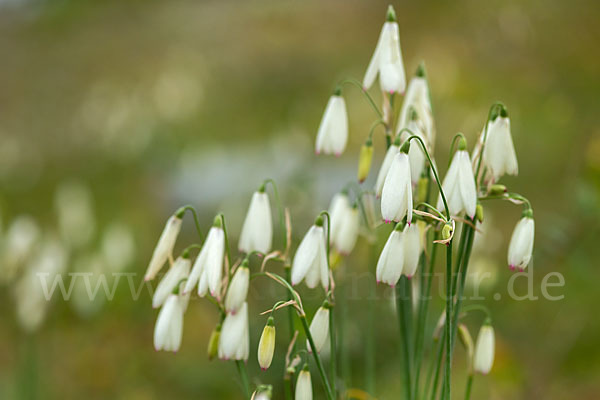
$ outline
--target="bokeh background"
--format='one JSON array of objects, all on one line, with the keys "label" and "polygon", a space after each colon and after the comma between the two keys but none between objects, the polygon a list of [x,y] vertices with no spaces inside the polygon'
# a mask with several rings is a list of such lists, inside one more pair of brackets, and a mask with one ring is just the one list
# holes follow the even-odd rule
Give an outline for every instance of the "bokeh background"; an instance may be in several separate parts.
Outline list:
[{"label": "bokeh background", "polygon": [[[0,228],[2,285],[0,289],[0,398],[81,399],[242,398],[234,365],[206,359],[206,343],[218,317],[210,303],[195,299],[186,314],[183,343],[178,355],[153,351],[152,337],[156,313],[140,279],[165,220],[180,204],[196,205],[205,228],[218,211],[225,211],[234,245],[252,192],[266,176],[277,180],[285,204],[292,208],[295,246],[316,215],[355,173],[357,153],[375,116],[357,90],[346,87],[351,127],[349,148],[341,158],[315,157],[312,145],[323,108],[337,81],[348,76],[361,79],[376,42],[388,3],[379,1],[102,1],[50,1],[0,0]],[[492,309],[497,337],[497,358],[492,374],[475,380],[473,399],[594,399],[600,391],[600,320],[597,315],[600,250],[600,124],[598,119],[600,12],[598,1],[462,0],[450,2],[395,2],[408,75],[424,59],[428,72],[438,133],[437,165],[445,165],[451,136],[462,130],[473,144],[493,101],[502,100],[509,109],[521,173],[502,182],[531,199],[536,215],[536,246],[531,283],[538,300],[515,301],[504,295],[511,275],[505,266],[507,242],[521,209],[507,204],[491,204],[486,210],[488,234],[474,257],[474,267],[493,273],[486,293],[502,293],[500,301],[487,296],[483,303]],[[371,382],[365,372],[365,327],[369,318],[365,293],[349,298],[342,309],[345,347],[342,375],[348,387],[372,387],[379,398],[394,398],[400,389],[396,321],[381,288],[375,309],[377,374]],[[87,301],[85,287],[75,283],[69,302],[57,295],[40,309],[38,298],[27,290],[28,270],[60,268],[93,276],[126,272],[121,281],[107,280],[115,296]],[[255,360],[255,348],[264,320],[255,314],[268,308],[283,292],[264,281],[251,291],[251,354],[248,366],[253,382],[272,383],[279,399],[286,328],[282,317],[276,359],[269,373],[261,373]],[[340,266],[349,275],[375,270],[364,242]],[[552,302],[541,297],[540,285],[544,275],[555,270],[564,276],[565,285],[550,291],[565,298]],[[177,249],[196,240],[189,215]],[[458,350],[456,395],[462,395],[465,364]],[[430,329],[442,308],[440,298],[432,303]],[[377,138],[375,169],[383,156],[383,141]],[[310,315],[321,300],[307,292]],[[476,317],[467,321],[474,336],[481,321]],[[517,292],[527,291],[526,279],[515,284]],[[142,293],[134,300],[129,282]],[[319,399],[319,377],[312,378]]]}]

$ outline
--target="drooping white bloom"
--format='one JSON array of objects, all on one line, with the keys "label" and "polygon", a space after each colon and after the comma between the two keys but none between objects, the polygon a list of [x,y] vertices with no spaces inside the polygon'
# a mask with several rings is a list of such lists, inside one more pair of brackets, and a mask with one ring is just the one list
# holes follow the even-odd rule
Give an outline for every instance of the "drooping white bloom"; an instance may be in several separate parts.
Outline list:
[{"label": "drooping white bloom", "polygon": [[387,222],[392,221],[400,222],[406,215],[409,222],[412,218],[412,190],[410,164],[408,156],[405,152],[401,151],[395,155],[384,183],[381,200],[381,210],[383,219]]},{"label": "drooping white bloom", "polygon": [[518,164],[510,130],[510,119],[506,116],[498,116],[495,120],[488,122],[487,137],[484,148],[482,164],[486,166],[491,174],[494,181],[498,181],[499,178],[505,174],[514,175],[518,175]]},{"label": "drooping white bloom", "polygon": [[258,361],[260,366],[263,371],[268,369],[271,364],[273,358],[275,345],[275,341],[276,333],[273,318],[269,317],[268,321],[263,330],[259,343],[257,354]]},{"label": "drooping white bloom", "polygon": [[223,323],[220,336],[218,353],[221,360],[247,360],[249,353],[249,339],[248,316],[247,303],[245,301],[236,314],[228,313]]},{"label": "drooping white bloom", "polygon": [[535,223],[530,213],[529,215],[522,217],[516,225],[511,237],[508,252],[508,261],[509,267],[513,270],[517,268],[522,271],[526,268],[530,261],[532,256],[534,239]]},{"label": "drooping white bloom", "polygon": [[419,228],[417,224],[408,225],[408,223],[403,230],[404,256],[404,263],[402,273],[410,279],[414,274],[418,266],[420,257],[422,250],[421,240]]},{"label": "drooping white bloom", "polygon": [[337,156],[341,155],[345,149],[348,137],[348,118],[345,100],[341,95],[341,91],[337,90],[330,98],[328,102],[318,130],[316,142],[316,153],[333,154]]},{"label": "drooping white bloom", "polygon": [[299,373],[296,385],[295,396],[295,400],[312,400],[313,396],[312,390],[311,375],[308,369],[309,368],[305,368]]},{"label": "drooping white bloom", "polygon": [[191,266],[191,260],[187,257],[182,256],[177,258],[172,267],[167,272],[158,285],[154,293],[152,301],[152,306],[155,308],[162,306],[168,297],[182,280],[188,277]]},{"label": "drooping white bloom", "polygon": [[[477,196],[474,177],[468,152],[465,150],[458,150],[454,155],[449,169],[445,177],[442,185],[448,204],[449,210],[452,215],[456,215],[464,211],[471,218],[475,215],[477,199]],[[437,205],[438,209],[442,209],[443,205],[442,199],[440,194]]]},{"label": "drooping white bloom", "polygon": [[404,248],[403,235],[398,229],[394,229],[391,233],[383,249],[378,261],[376,269],[376,278],[377,282],[382,282],[392,286],[396,284],[400,277],[403,271],[404,257]]},{"label": "drooping white bloom", "polygon": [[168,219],[164,229],[159,238],[156,248],[155,248],[144,278],[147,281],[153,279],[163,266],[172,253],[176,240],[181,228],[182,220],[181,216],[173,215]]},{"label": "drooping white bloom", "polygon": [[364,77],[363,82],[363,86],[366,90],[370,88],[378,74],[381,90],[390,93],[403,93],[406,88],[406,79],[400,43],[399,29],[393,8],[389,6],[387,20],[384,24],[379,37],[378,42]]},{"label": "drooping white bloom", "polygon": [[388,149],[385,156],[377,177],[375,188],[376,196],[381,196],[384,183],[395,156],[399,151],[399,143],[393,143]]},{"label": "drooping white bloom", "polygon": [[353,249],[357,239],[360,225],[360,217],[357,208],[351,206],[348,197],[345,193],[338,193],[333,198],[329,210],[329,214],[331,218],[330,227],[330,244],[333,244],[339,253],[346,255],[350,253]]},{"label": "drooping white bloom", "polygon": [[18,216],[10,225],[2,241],[0,255],[2,258],[0,261],[0,283],[13,281],[19,270],[24,264],[38,241],[40,236],[40,229],[34,219],[29,216]]},{"label": "drooping white bloom", "polygon": [[268,194],[263,191],[254,192],[250,204],[241,232],[239,242],[239,246],[240,251],[247,253],[254,251],[258,251],[265,254],[270,251],[272,243],[272,222],[271,209]]},{"label": "drooping white bloom", "polygon": [[306,278],[306,283],[309,288],[315,288],[320,281],[324,289],[327,290],[329,283],[329,274],[327,261],[326,240],[326,236],[322,219],[320,216],[312,227],[308,231],[304,237],[297,250],[293,260],[291,275],[292,285],[296,285]]},{"label": "drooping white bloom", "polygon": [[[408,154],[410,164],[411,178],[411,182],[415,185],[417,184],[425,168],[426,157],[420,144],[414,143],[410,148]],[[414,119],[408,123],[407,128],[415,135],[419,137],[427,144],[427,141],[423,134],[419,121]],[[408,139],[411,135],[408,131],[404,131],[401,136],[403,141]]]},{"label": "drooping white bloom", "polygon": [[495,348],[495,337],[493,328],[487,321],[480,329],[476,342],[474,355],[473,366],[474,371],[485,375],[490,371],[493,365]]},{"label": "drooping white bloom", "polygon": [[[330,311],[328,307],[321,306],[317,311],[314,316],[311,322],[310,327],[310,332],[314,342],[317,352],[320,353],[326,343],[329,336],[329,315]],[[312,347],[307,339],[306,345],[308,351],[312,353]]]},{"label": "drooping white bloom", "polygon": [[433,120],[433,114],[431,108],[431,104],[427,82],[424,76],[425,72],[420,66],[416,76],[412,78],[408,84],[398,119],[396,126],[396,135],[403,128],[407,126],[411,119],[411,109],[416,112],[419,122],[422,124],[423,128],[425,142],[428,148],[432,148],[435,144],[435,126]]},{"label": "drooping white bloom", "polygon": [[181,342],[183,330],[183,316],[187,303],[185,297],[182,295],[170,294],[167,298],[163,306],[159,312],[154,331],[154,346],[157,351],[162,350],[175,352],[179,350]]},{"label": "drooping white bloom", "polygon": [[239,309],[246,300],[249,284],[249,277],[250,275],[247,261],[244,261],[236,271],[229,285],[225,299],[225,307],[227,312],[234,313]]},{"label": "drooping white bloom", "polygon": [[189,293],[198,282],[198,294],[203,297],[209,289],[212,296],[218,296],[220,292],[221,286],[225,245],[225,235],[218,216],[209,232],[200,252],[195,261],[191,272],[184,289],[184,293]]},{"label": "drooping white bloom", "polygon": [[20,325],[26,332],[32,332],[38,329],[44,320],[48,307],[52,298],[52,288],[56,280],[61,278],[58,275],[62,273],[67,267],[67,252],[59,241],[54,238],[49,238],[44,240],[27,265],[23,274],[16,282],[13,287],[16,303],[17,318]]}]

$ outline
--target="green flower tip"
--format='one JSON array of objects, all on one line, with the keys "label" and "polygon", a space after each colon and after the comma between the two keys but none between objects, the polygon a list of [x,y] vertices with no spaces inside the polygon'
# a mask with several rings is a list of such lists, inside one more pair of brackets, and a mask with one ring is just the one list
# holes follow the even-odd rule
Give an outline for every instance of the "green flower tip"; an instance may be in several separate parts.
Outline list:
[{"label": "green flower tip", "polygon": [[249,262],[248,258],[245,258],[242,262],[240,266],[242,268],[248,268],[249,266]]},{"label": "green flower tip", "polygon": [[410,140],[406,140],[402,145],[400,149],[400,151],[406,154],[408,154],[410,147]]},{"label": "green flower tip", "polygon": [[341,96],[342,94],[342,90],[341,86],[338,86],[334,89],[333,94],[335,96]]},{"label": "green flower tip", "polygon": [[214,219],[213,223],[213,227],[223,228],[222,227],[222,220],[221,215],[217,215]]},{"label": "green flower tip", "polygon": [[315,221],[314,225],[320,227],[324,226],[323,225],[323,220],[322,216],[319,215],[315,220]]},{"label": "green flower tip", "polygon": [[458,150],[463,151],[465,151],[467,148],[467,143],[465,138],[463,137],[462,136],[459,140],[458,145]]},{"label": "green flower tip", "polygon": [[258,192],[260,193],[264,193],[266,189],[266,182],[264,183],[259,187]]},{"label": "green flower tip", "polygon": [[506,107],[502,106],[501,106],[499,114],[501,118],[506,118],[508,117],[508,113]]},{"label": "green flower tip", "polygon": [[185,259],[189,259],[190,257],[190,251],[189,249],[185,249],[182,254],[181,257]]},{"label": "green flower tip", "polygon": [[484,321],[482,325],[483,326],[491,326],[492,324],[491,318],[488,315]]},{"label": "green flower tip", "polygon": [[266,325],[269,326],[274,326],[274,318],[271,316],[270,316],[267,321]]},{"label": "green flower tip", "polygon": [[522,218],[533,218],[533,212],[532,208],[528,207],[522,213]]},{"label": "green flower tip", "polygon": [[365,143],[365,146],[368,147],[372,147],[373,143],[372,138],[370,137],[368,137]]},{"label": "green flower tip", "polygon": [[174,216],[179,219],[182,219],[185,213],[186,209],[185,207],[181,207],[175,212]]},{"label": "green flower tip", "polygon": [[392,5],[389,5],[387,12],[386,19],[387,22],[397,22],[396,14],[394,9]]},{"label": "green flower tip", "polygon": [[332,307],[330,302],[326,299],[327,300],[324,300],[321,307],[322,307],[326,309],[330,309]]},{"label": "green flower tip", "polygon": [[415,75],[418,77],[424,78],[426,75],[425,66],[424,62],[421,62],[417,68]]},{"label": "green flower tip", "polygon": [[394,146],[399,147],[401,143],[401,138],[399,134],[395,139],[393,144]]},{"label": "green flower tip", "polygon": [[305,371],[309,371],[308,363],[305,363],[302,370]]}]

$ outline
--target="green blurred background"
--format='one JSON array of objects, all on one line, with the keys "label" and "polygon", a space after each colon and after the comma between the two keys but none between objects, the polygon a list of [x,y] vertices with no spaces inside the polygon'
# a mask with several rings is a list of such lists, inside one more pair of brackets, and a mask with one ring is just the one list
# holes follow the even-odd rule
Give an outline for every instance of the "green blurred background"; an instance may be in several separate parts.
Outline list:
[{"label": "green blurred background", "polygon": [[[336,81],[349,76],[361,79],[376,42],[388,2],[374,1],[76,1],[0,0],[0,238],[6,243],[12,229],[29,232],[33,245],[14,264],[31,265],[38,241],[57,237],[68,250],[68,271],[143,273],[164,221],[181,203],[197,206],[206,228],[217,211],[225,211],[234,244],[250,197],[265,176],[277,179],[285,204],[292,208],[295,246],[318,211],[328,206],[330,197],[354,176],[357,155],[375,115],[356,89],[345,90],[350,116],[350,147],[340,159],[314,156],[313,144],[321,114]],[[476,377],[473,399],[594,399],[600,391],[600,320],[594,310],[598,303],[600,216],[600,128],[598,112],[600,85],[600,3],[592,0],[558,1],[524,0],[395,2],[405,62],[409,76],[423,59],[427,67],[438,134],[436,161],[445,166],[451,136],[462,130],[473,144],[492,102],[500,99],[508,106],[521,174],[502,180],[513,190],[528,196],[534,205],[537,230],[532,282],[537,301],[493,300],[489,295],[484,303],[492,309],[497,338],[497,361],[489,377]],[[17,309],[20,286],[11,278],[5,253],[0,291],[0,398],[134,399],[175,398],[242,398],[234,364],[205,359],[206,342],[219,316],[208,302],[194,299],[186,315],[182,348],[177,355],[153,351],[152,336],[156,314],[146,290],[134,301],[125,277],[119,282],[113,300],[67,301],[55,295],[40,326],[31,333],[19,321]],[[504,203],[486,208],[490,233],[473,263],[494,273],[487,293],[504,293],[511,275],[505,265],[507,243],[521,209]],[[381,288],[376,309],[377,354],[376,397],[393,398],[400,388],[396,320]],[[265,319],[256,317],[284,293],[263,281],[250,293],[252,349],[248,366],[253,382],[273,383],[279,399],[286,336],[284,318],[280,318],[276,360],[268,373],[259,372],[254,349]],[[341,371],[347,384],[364,389],[366,294],[349,297],[342,308],[347,365]],[[364,243],[340,267],[347,276],[375,269]],[[544,275],[555,270],[565,276],[565,286],[550,291],[565,298],[552,302],[541,297],[540,285]],[[456,395],[462,395],[465,362],[458,350]],[[194,240],[193,223],[187,217],[178,250]],[[373,176],[383,156],[383,141],[377,139]],[[306,291],[309,316],[322,299]],[[436,297],[428,325],[433,325],[443,305]],[[312,383],[320,399],[320,380],[315,373]],[[474,336],[480,320],[467,320]],[[516,284],[517,293],[528,289],[524,279]],[[142,275],[132,278],[137,289]]]}]

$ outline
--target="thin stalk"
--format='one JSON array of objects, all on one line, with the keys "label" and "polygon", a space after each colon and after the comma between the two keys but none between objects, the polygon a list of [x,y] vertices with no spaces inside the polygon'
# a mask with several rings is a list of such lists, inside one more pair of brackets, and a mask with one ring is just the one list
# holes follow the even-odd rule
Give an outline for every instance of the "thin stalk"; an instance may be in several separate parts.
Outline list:
[{"label": "thin stalk", "polygon": [[246,399],[250,399],[251,394],[250,389],[249,381],[246,368],[244,361],[240,360],[236,360],[235,362],[241,379],[244,390],[244,394]]},{"label": "thin stalk", "polygon": [[469,225],[464,228],[468,230],[468,238],[467,238],[464,252],[463,261],[460,273],[460,281],[458,285],[458,291],[456,297],[456,303],[452,323],[453,334],[452,341],[452,345],[454,344],[458,321],[459,316],[461,309],[462,301],[463,297],[464,289],[466,285],[466,279],[468,266],[473,244],[475,234],[474,230]]},{"label": "thin stalk", "polygon": [[284,378],[284,396],[285,400],[293,400],[292,389],[292,385],[291,376],[286,373],[285,377]]},{"label": "thin stalk", "polygon": [[337,362],[336,339],[336,333],[334,315],[334,309],[333,304],[329,310],[329,325],[330,347],[330,364],[331,386],[333,394],[337,399],[337,391],[336,387],[337,373],[336,369],[337,367]]},{"label": "thin stalk", "polygon": [[310,330],[309,326],[306,320],[306,316],[301,314],[300,318],[303,328],[311,349],[317,368],[322,380],[326,393],[328,400],[335,400],[333,393],[326,374],[315,344],[312,336]]},{"label": "thin stalk", "polygon": [[[443,336],[441,341],[437,341],[438,346],[437,347],[436,358],[431,360],[424,392],[425,396],[422,398],[434,400],[436,396],[437,391],[437,387],[439,379],[439,374],[441,367],[441,362],[443,351],[444,345]],[[437,342],[433,340],[432,347],[433,349],[433,345]],[[434,370],[435,372],[435,379],[434,376]]]},{"label": "thin stalk", "polygon": [[412,306],[411,302],[410,281],[403,274],[396,288],[396,309],[398,317],[401,337],[402,351],[403,355],[404,383],[406,399],[411,399],[412,395],[411,364],[411,357],[410,350],[411,342],[410,338],[411,326],[411,313],[410,311]]},{"label": "thin stalk", "polygon": [[469,375],[467,378],[466,388],[465,395],[465,400],[469,400],[470,398],[471,391],[473,382],[473,378],[474,378],[473,374],[469,374]]},{"label": "thin stalk", "polygon": [[[368,319],[366,328],[366,339],[365,343],[366,347],[365,373],[366,389],[371,396],[375,396],[375,387],[376,383],[375,379],[376,359],[376,347],[374,326],[376,322],[376,283],[369,280],[368,284],[369,288],[369,297],[367,300],[368,313],[367,317]],[[376,260],[377,255],[375,245],[371,243],[370,248],[370,258]]]},{"label": "thin stalk", "polygon": [[204,241],[204,236],[201,229],[197,213],[194,207],[190,205],[185,205],[180,208],[176,213],[177,214],[183,213],[187,210],[191,211],[193,216],[197,232],[200,237],[201,241]]},{"label": "thin stalk", "polygon": [[437,392],[439,380],[445,345],[446,336],[446,332],[444,331],[441,338],[438,349],[437,360],[435,364],[435,371],[434,378],[432,386],[430,399],[433,400],[437,397]]},{"label": "thin stalk", "polygon": [[354,85],[360,89],[362,93],[363,93],[371,106],[378,115],[380,119],[383,119],[383,115],[366,89],[355,79],[351,78],[349,78],[342,80],[339,84],[340,86],[344,84],[349,83]]},{"label": "thin stalk", "polygon": [[451,387],[452,353],[452,340],[451,319],[453,306],[452,291],[452,244],[451,242],[447,244],[446,267],[446,318],[445,329],[446,335],[445,339],[446,345],[445,354],[444,383],[443,398],[447,400],[451,400]]},{"label": "thin stalk", "polygon": [[[290,341],[293,339],[295,330],[294,327],[294,311],[292,307],[287,307],[288,321],[288,329],[289,333]],[[289,284],[291,281],[291,265],[287,264],[284,267],[285,279]],[[293,300],[292,292],[286,291],[288,296],[287,297],[288,300]],[[292,348],[292,354],[295,349],[295,342]]]}]

